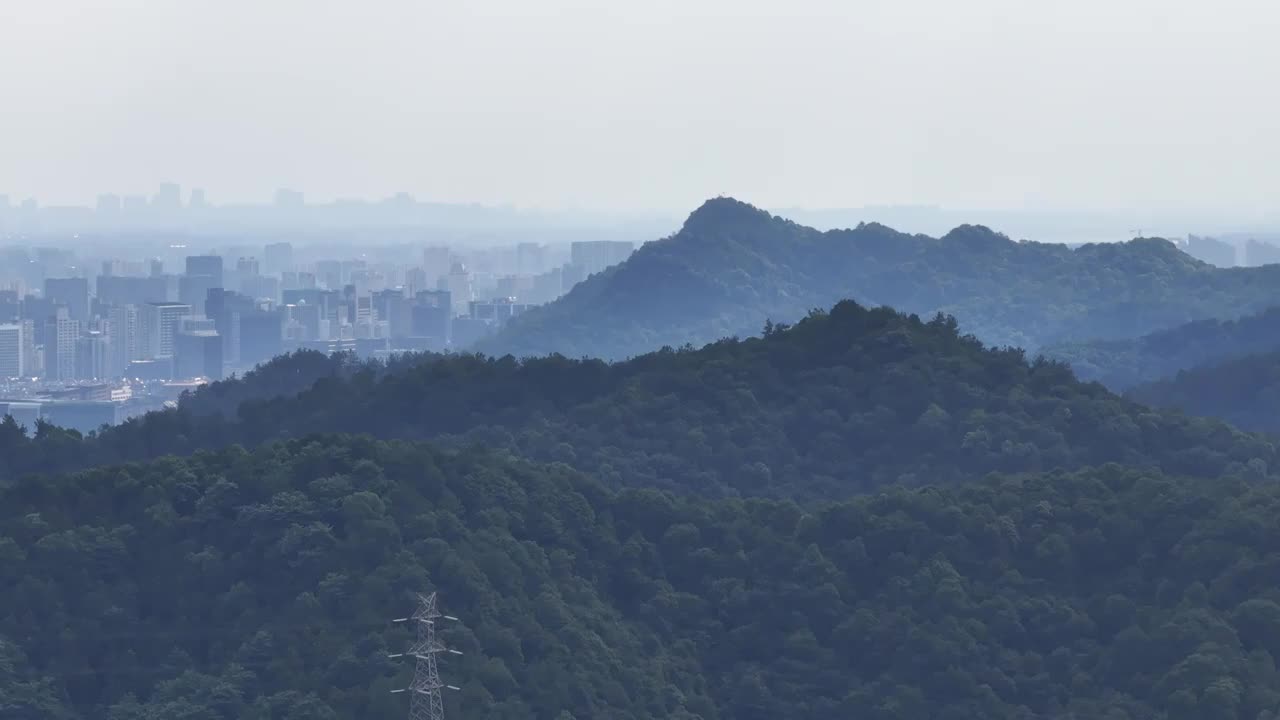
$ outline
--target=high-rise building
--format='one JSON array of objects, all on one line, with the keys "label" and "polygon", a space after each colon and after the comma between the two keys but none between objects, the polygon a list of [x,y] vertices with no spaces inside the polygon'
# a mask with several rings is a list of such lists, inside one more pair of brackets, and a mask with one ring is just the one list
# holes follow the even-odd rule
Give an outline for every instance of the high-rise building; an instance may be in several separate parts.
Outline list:
[{"label": "high-rise building", "polygon": [[393,288],[374,293],[373,298],[374,311],[378,320],[387,323],[389,337],[400,337],[409,336],[411,329],[411,317],[409,311],[409,302],[402,288]]},{"label": "high-rise building", "polygon": [[174,212],[180,210],[182,206],[181,192],[181,188],[178,184],[166,182],[161,184],[157,193],[153,199],[152,205],[155,209],[167,212]]},{"label": "high-rise building", "polygon": [[167,294],[167,278],[163,276],[146,277],[113,276],[100,276],[97,280],[97,298],[100,303],[112,305],[140,305],[150,302],[162,302],[170,300]]},{"label": "high-rise building", "polygon": [[104,332],[91,330],[83,334],[76,339],[75,361],[75,378],[79,380],[102,380],[115,378],[111,366],[112,362],[110,338]]},{"label": "high-rise building", "polygon": [[208,314],[205,304],[209,291],[223,286],[213,276],[201,274],[199,275],[184,275],[179,278],[178,302],[191,306],[196,314]]},{"label": "high-rise building", "polygon": [[1280,263],[1280,246],[1250,238],[1245,244],[1244,253],[1244,265],[1252,267]]},{"label": "high-rise building", "polygon": [[422,268],[426,274],[430,287],[425,289],[434,289],[440,278],[448,274],[453,264],[452,252],[448,246],[432,246],[424,249],[423,254],[423,264]]},{"label": "high-rise building", "polygon": [[584,278],[626,260],[635,249],[634,243],[626,241],[580,241],[571,243],[571,263],[581,268]]},{"label": "high-rise building", "polygon": [[448,274],[443,279],[443,289],[449,291],[452,301],[452,310],[455,315],[465,313],[470,302],[474,299],[472,279],[471,274],[462,262],[454,263]]},{"label": "high-rise building", "polygon": [[188,379],[202,377],[212,380],[222,379],[223,374],[223,342],[214,328],[212,320],[201,318],[184,318],[175,342],[174,376],[179,379]]},{"label": "high-rise building", "polygon": [[331,260],[322,260],[317,262],[315,266],[317,279],[326,289],[333,290],[340,290],[343,284],[342,265],[341,261]]},{"label": "high-rise building", "polygon": [[369,338],[374,337],[374,328],[375,314],[373,308],[373,298],[369,295],[355,295],[352,307],[354,312],[352,320],[354,336],[358,338]]},{"label": "high-rise building", "polygon": [[504,326],[510,319],[524,313],[528,308],[528,304],[518,303],[512,298],[499,298],[488,301],[474,301],[469,304],[469,316],[473,319],[491,323],[497,328]]},{"label": "high-rise building", "polygon": [[0,378],[17,378],[26,376],[25,368],[23,328],[22,324],[10,324],[0,325]]},{"label": "high-rise building", "polygon": [[536,275],[543,272],[545,261],[545,252],[543,247],[537,243],[523,242],[516,246],[516,272],[520,275]]},{"label": "high-rise building", "polygon": [[223,273],[223,257],[216,255],[201,255],[197,256],[187,256],[185,263],[185,275],[190,276],[210,276],[214,281],[212,287],[225,287]]},{"label": "high-rise building", "polygon": [[282,313],[275,310],[256,310],[240,317],[240,339],[241,355],[239,363],[241,367],[251,367],[268,361],[282,352],[284,326]]},{"label": "high-rise building", "polygon": [[52,302],[66,306],[71,320],[86,322],[91,318],[88,283],[87,278],[47,278],[44,283],[44,297]]},{"label": "high-rise building", "polygon": [[429,347],[436,349],[444,349],[451,340],[453,315],[451,295],[447,291],[423,291],[416,294],[410,311],[411,333],[413,337],[430,339]]},{"label": "high-rise building", "polygon": [[565,265],[561,268],[560,277],[562,292],[569,292],[573,287],[587,278],[589,274],[583,266],[574,263],[570,263]]},{"label": "high-rise building", "polygon": [[263,258],[264,272],[270,275],[277,275],[293,268],[293,249],[291,244],[287,242],[270,243],[264,247]]},{"label": "high-rise building", "polygon": [[24,377],[35,377],[43,373],[43,365],[35,341],[35,324],[33,320],[26,319],[18,322],[22,329],[22,358]]},{"label": "high-rise building", "polygon": [[71,318],[66,308],[58,307],[46,326],[44,341],[45,355],[45,368],[44,377],[49,380],[70,381],[77,379],[76,352],[80,329],[80,322]]},{"label": "high-rise building", "polygon": [[106,312],[106,328],[110,339],[111,357],[110,369],[112,378],[123,376],[130,362],[143,359],[138,340],[138,311],[135,305],[119,305],[110,307]]},{"label": "high-rise building", "polygon": [[14,290],[2,290],[0,293],[0,323],[8,323],[16,320],[22,316],[22,307],[18,292]]},{"label": "high-rise building", "polygon": [[237,261],[237,272],[242,278],[246,276],[256,276],[260,275],[260,266],[258,260],[253,257],[240,257]]},{"label": "high-rise building", "polygon": [[405,273],[405,281],[406,289],[411,297],[420,291],[435,290],[437,286],[437,282],[435,278],[430,279],[426,270],[419,268],[410,268]]},{"label": "high-rise building", "polygon": [[183,303],[152,303],[141,306],[140,338],[143,342],[144,356],[148,359],[163,359],[172,358],[174,350],[174,341],[181,318],[191,315],[191,306]]}]

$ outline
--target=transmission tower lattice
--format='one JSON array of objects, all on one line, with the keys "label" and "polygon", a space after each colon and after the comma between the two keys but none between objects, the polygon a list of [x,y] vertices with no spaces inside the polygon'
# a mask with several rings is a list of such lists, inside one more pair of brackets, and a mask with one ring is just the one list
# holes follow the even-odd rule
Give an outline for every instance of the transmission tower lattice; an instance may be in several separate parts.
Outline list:
[{"label": "transmission tower lattice", "polygon": [[457,686],[446,685],[440,680],[436,656],[441,653],[461,655],[459,651],[446,648],[436,637],[436,622],[441,619],[454,621],[458,618],[440,614],[437,604],[437,593],[419,596],[418,609],[412,617],[395,619],[396,623],[413,622],[417,625],[415,642],[406,653],[389,654],[390,658],[412,657],[416,659],[415,673],[409,687],[391,691],[395,693],[409,692],[410,696],[409,720],[444,720],[443,690],[460,690]]}]

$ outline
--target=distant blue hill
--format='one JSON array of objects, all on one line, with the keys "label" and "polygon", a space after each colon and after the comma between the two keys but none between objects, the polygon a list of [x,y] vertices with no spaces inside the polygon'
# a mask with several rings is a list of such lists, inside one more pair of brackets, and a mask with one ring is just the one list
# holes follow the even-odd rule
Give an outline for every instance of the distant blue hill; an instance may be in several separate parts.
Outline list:
[{"label": "distant blue hill", "polygon": [[1280,304],[1280,266],[1220,269],[1195,260],[1165,240],[1145,238],[1124,243],[1090,244],[1074,248],[1058,244],[1016,242],[983,226],[962,225],[940,238],[905,234],[875,223],[823,232],[791,222],[729,197],[706,201],[674,236],[645,244],[625,263],[593,276],[555,302],[527,313],[477,348],[488,353],[528,356],[558,352],[570,356],[629,357],[665,346],[699,345],[725,336],[758,334],[766,321],[792,322],[816,307],[828,307],[844,298],[926,315],[942,312],[956,316],[962,329],[990,344],[1037,350],[1052,343],[1130,338],[1195,320],[1234,317]]}]

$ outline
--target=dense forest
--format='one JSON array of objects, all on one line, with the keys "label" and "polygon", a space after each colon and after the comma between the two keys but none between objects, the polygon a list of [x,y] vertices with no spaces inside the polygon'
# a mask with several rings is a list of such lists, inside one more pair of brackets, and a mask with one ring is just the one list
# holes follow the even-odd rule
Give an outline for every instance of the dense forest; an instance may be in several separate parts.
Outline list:
[{"label": "dense forest", "polygon": [[[0,426],[0,476],[67,469],[324,432],[368,433],[386,439],[438,439],[451,445],[505,448],[531,460],[564,462],[613,486],[649,487],[710,496],[767,496],[798,500],[839,499],[888,484],[950,483],[994,472],[1029,472],[1118,462],[1204,478],[1232,475],[1267,476],[1277,469],[1276,444],[1215,421],[1157,412],[1075,379],[1066,365],[1040,360],[1028,362],[1020,350],[986,348],[943,315],[928,320],[844,302],[827,312],[815,312],[794,326],[767,325],[763,337],[721,341],[697,350],[665,350],[620,363],[552,357],[523,361],[467,356],[429,356],[400,359],[394,366],[354,365],[305,353],[279,360],[242,381],[213,385],[176,411],[149,415],[87,439],[43,425],[30,437],[11,424]],[[224,412],[228,400],[247,395],[247,388],[303,386],[312,386],[299,393],[243,402],[232,417]]]},{"label": "dense forest", "polygon": [[463,690],[448,697],[450,717],[558,720],[597,718],[808,719],[1137,718],[1273,720],[1280,716],[1280,592],[1273,581],[1280,562],[1280,485],[1239,480],[1178,480],[1150,471],[1112,466],[1069,474],[1002,476],[955,487],[901,488],[806,510],[788,501],[680,498],[652,490],[613,491],[561,464],[536,465],[485,451],[444,452],[419,444],[324,436],[48,477],[30,476],[0,491],[0,715],[12,720],[108,718],[112,720],[379,720],[403,717],[408,667],[389,657],[410,639],[391,619],[408,614],[417,591],[436,590],[458,622],[442,630],[447,642],[465,654],[444,665],[445,679]]},{"label": "dense forest", "polygon": [[1280,350],[1280,306],[1234,320],[1203,320],[1125,340],[1101,340],[1057,345],[1045,348],[1043,355],[1069,363],[1081,379],[1100,381],[1115,390],[1123,390],[1138,384],[1172,377],[1180,371],[1249,355]]},{"label": "dense forest", "polygon": [[1239,427],[1261,432],[1280,433],[1280,351],[1238,358],[1186,370],[1171,378],[1134,387],[1127,393],[1129,397],[1152,406],[1178,409],[1192,415],[1223,419]]},{"label": "dense forest", "polygon": [[527,313],[477,349],[492,355],[511,353],[519,357],[557,352],[572,357],[625,358],[666,345],[702,344],[728,336],[757,334],[767,319],[792,323],[815,307],[829,307],[844,298],[924,315],[942,312],[958,317],[964,330],[995,346],[1016,346],[1034,352],[1050,344],[1098,339],[1125,339],[1200,319],[1235,317],[1280,305],[1280,266],[1220,269],[1193,259],[1165,240],[1147,239],[1070,248],[1062,245],[1015,241],[981,226],[961,226],[939,239],[904,234],[874,223],[847,230],[821,232],[782,219],[730,198],[716,198],[695,211],[675,236],[643,245],[629,260],[581,283],[560,300]]},{"label": "dense forest", "polygon": [[[437,590],[456,623],[442,625],[442,638],[462,653],[444,663],[450,717],[555,720],[967,719],[1280,720],[1279,459],[1274,441],[1213,420],[1137,403],[1177,404],[1169,387],[1141,386],[1126,398],[1075,376],[1068,364],[982,343],[947,315],[919,316],[844,301],[790,324],[764,321],[757,336],[661,350],[620,362],[552,356],[404,355],[382,363],[301,351],[186,396],[177,407],[86,436],[42,423],[29,432],[7,417],[0,426],[0,716],[17,720],[380,720],[405,716],[409,663],[392,657],[410,644],[409,628],[391,621],[412,613],[416,593]],[[1262,366],[1226,372],[1260,386]],[[1269,395],[1253,393],[1259,418]]]}]

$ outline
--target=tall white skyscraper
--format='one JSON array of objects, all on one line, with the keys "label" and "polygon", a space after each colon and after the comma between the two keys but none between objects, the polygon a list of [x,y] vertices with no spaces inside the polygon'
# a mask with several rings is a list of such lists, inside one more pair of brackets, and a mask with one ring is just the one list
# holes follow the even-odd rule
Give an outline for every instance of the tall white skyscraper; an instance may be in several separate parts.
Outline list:
[{"label": "tall white skyscraper", "polygon": [[80,335],[80,322],[71,318],[66,308],[60,307],[46,326],[45,335],[45,359],[44,378],[52,380],[71,381],[77,378],[76,371],[77,341]]},{"label": "tall white skyscraper", "polygon": [[25,376],[24,365],[24,339],[23,326],[19,324],[0,325],[0,378],[13,378]]}]

